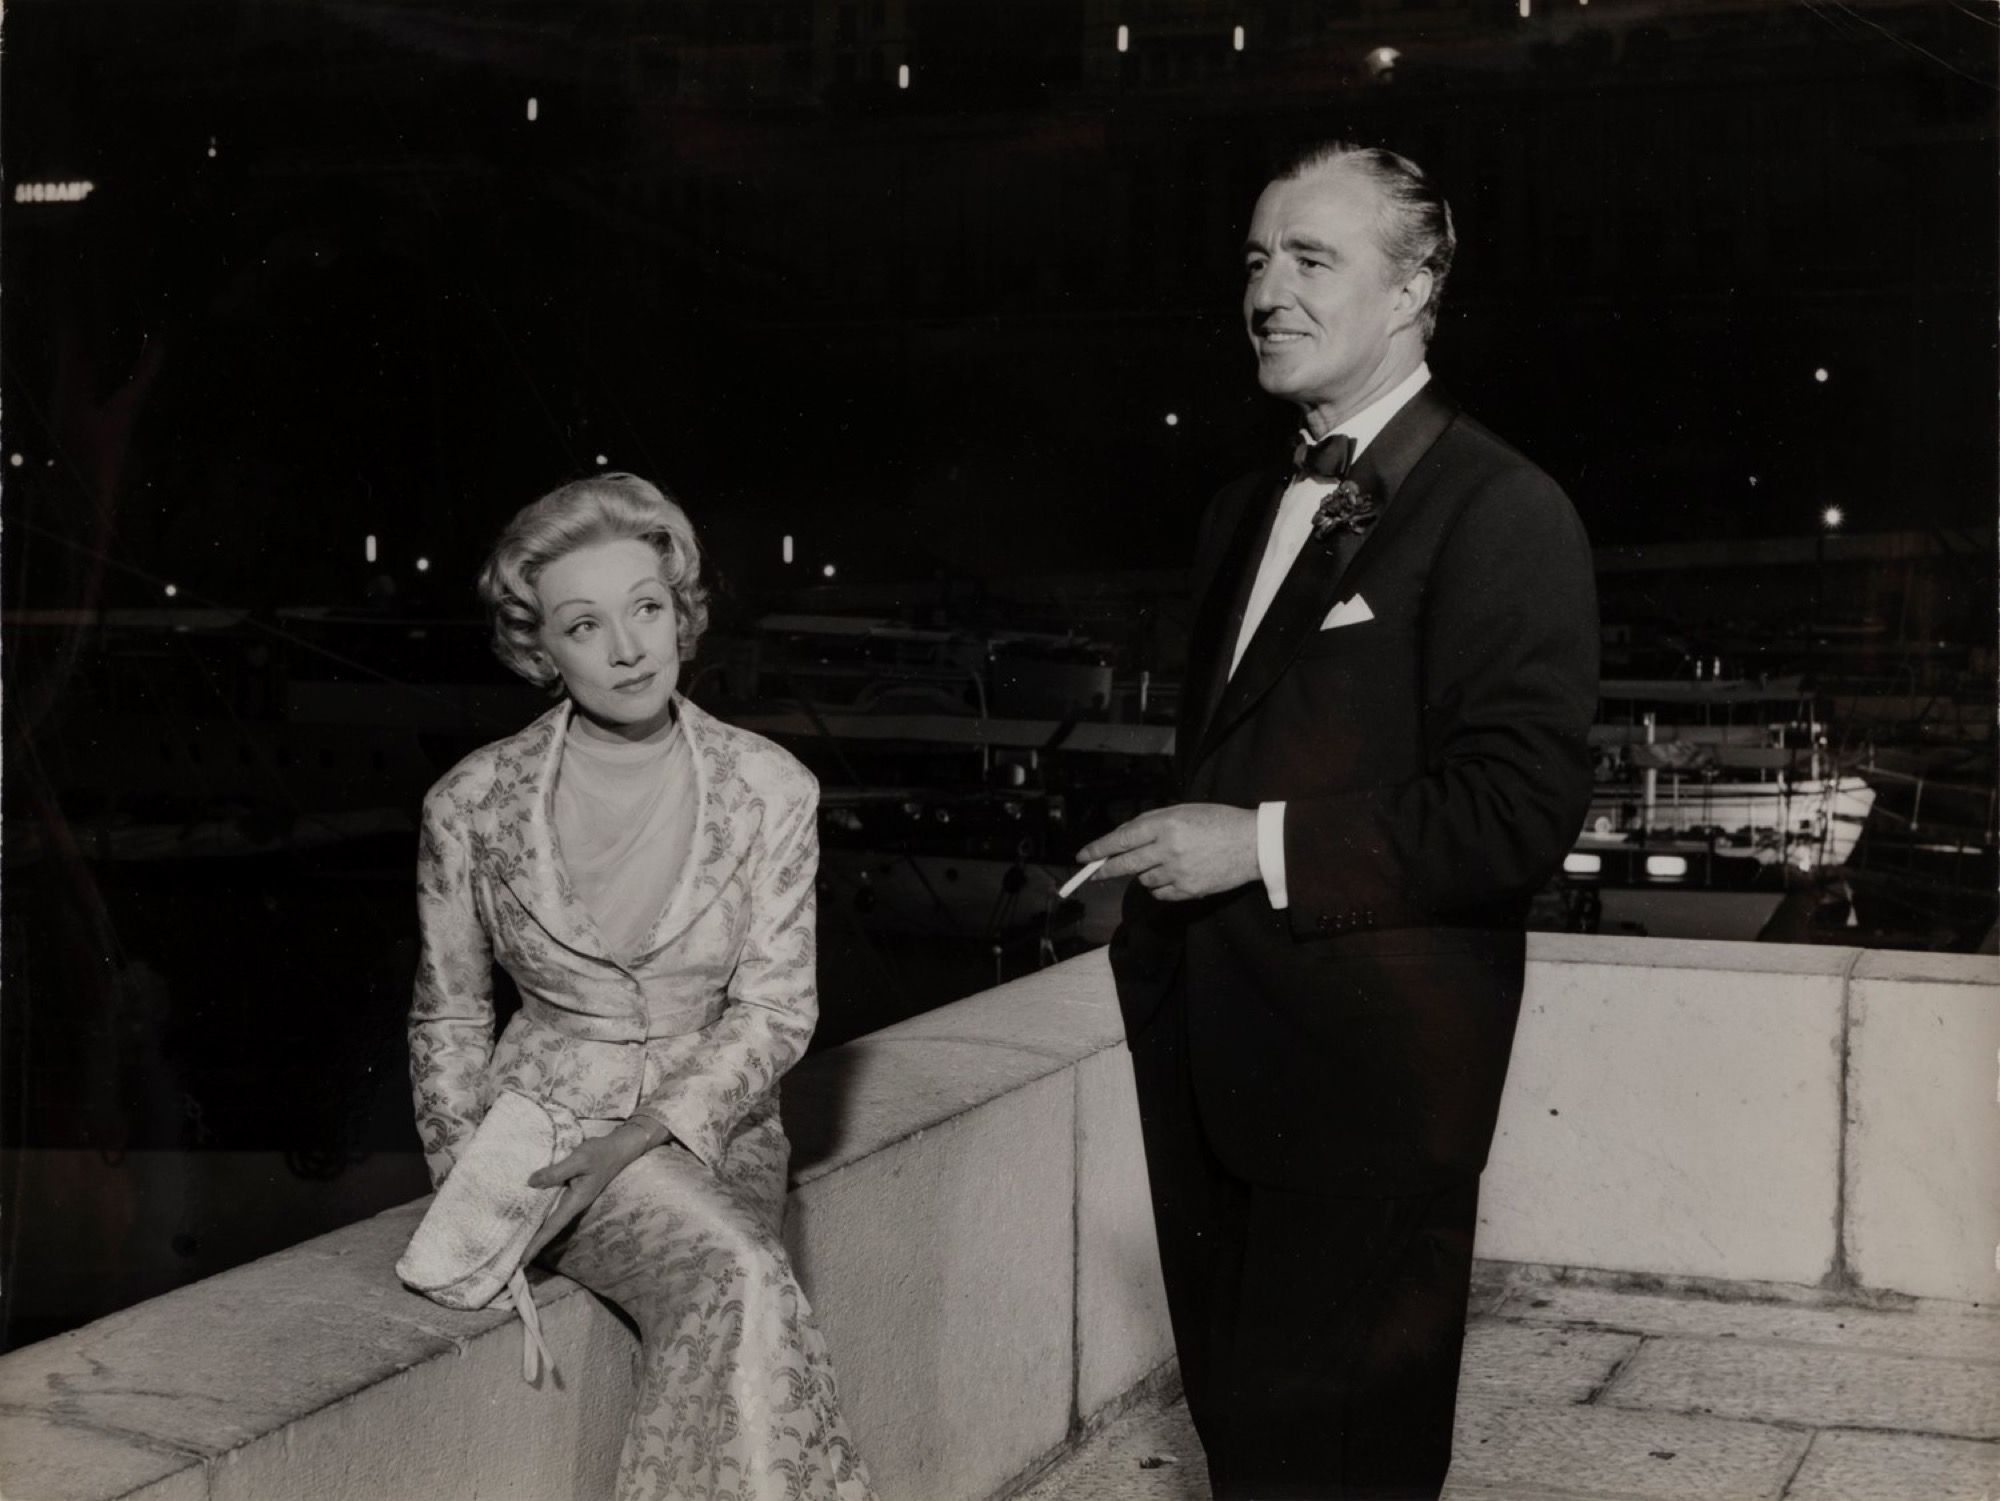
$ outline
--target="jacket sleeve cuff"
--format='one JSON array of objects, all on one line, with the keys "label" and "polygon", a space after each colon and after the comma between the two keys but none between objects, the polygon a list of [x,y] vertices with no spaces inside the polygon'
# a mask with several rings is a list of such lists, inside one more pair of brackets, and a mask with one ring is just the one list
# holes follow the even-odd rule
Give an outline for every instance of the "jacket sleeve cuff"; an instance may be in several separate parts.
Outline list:
[{"label": "jacket sleeve cuff", "polygon": [[1286,805],[1284,801],[1262,802],[1257,809],[1257,856],[1260,875],[1272,908],[1282,910],[1289,905],[1284,850],[1284,820]]},{"label": "jacket sleeve cuff", "polygon": [[685,1109],[675,1111],[674,1101],[655,1098],[641,1104],[633,1111],[633,1119],[641,1119],[663,1130],[668,1141],[677,1142],[712,1170],[718,1166],[722,1154],[723,1142],[719,1134],[706,1122],[698,1118],[698,1113]]}]

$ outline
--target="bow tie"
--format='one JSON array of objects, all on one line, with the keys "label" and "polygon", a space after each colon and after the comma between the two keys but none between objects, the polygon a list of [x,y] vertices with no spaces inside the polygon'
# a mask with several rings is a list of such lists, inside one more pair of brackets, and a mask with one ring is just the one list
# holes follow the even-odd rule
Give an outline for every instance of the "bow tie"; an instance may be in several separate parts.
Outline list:
[{"label": "bow tie", "polygon": [[1293,467],[1299,474],[1340,481],[1346,477],[1354,460],[1355,444],[1351,435],[1333,434],[1314,442],[1302,434],[1301,440],[1295,448],[1292,457]]}]

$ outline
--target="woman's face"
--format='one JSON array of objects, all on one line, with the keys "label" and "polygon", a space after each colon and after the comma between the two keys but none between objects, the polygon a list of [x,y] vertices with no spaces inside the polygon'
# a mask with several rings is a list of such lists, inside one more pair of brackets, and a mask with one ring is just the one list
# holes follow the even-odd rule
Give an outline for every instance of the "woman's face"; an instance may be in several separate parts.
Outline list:
[{"label": "woman's face", "polygon": [[676,611],[658,553],[644,540],[622,539],[583,546],[544,565],[534,585],[543,622],[538,633],[540,647],[550,658],[587,726],[619,738],[641,740],[662,728],[668,720],[679,667]]}]

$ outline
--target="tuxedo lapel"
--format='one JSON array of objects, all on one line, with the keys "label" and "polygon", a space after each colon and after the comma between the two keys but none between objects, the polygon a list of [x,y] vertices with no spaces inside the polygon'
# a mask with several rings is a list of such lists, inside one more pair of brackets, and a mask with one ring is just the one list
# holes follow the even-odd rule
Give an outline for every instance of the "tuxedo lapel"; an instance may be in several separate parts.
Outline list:
[{"label": "tuxedo lapel", "polygon": [[1227,552],[1211,576],[1190,636],[1191,649],[1175,748],[1182,773],[1192,770],[1195,752],[1227,683],[1230,660],[1244,620],[1257,569],[1275,521],[1278,504],[1290,477],[1280,475],[1253,483],[1236,523],[1227,526]]},{"label": "tuxedo lapel", "polygon": [[[1393,503],[1407,477],[1456,416],[1457,406],[1432,380],[1404,406],[1362,454],[1350,477],[1380,500],[1383,518],[1364,537],[1338,532],[1329,542],[1311,537],[1280,586],[1241,659],[1194,740],[1182,769],[1185,777],[1270,688],[1317,629],[1344,581],[1356,586],[1370,559],[1392,548],[1395,534],[1408,520],[1408,507],[1400,511]],[[1247,600],[1262,549],[1241,565],[1240,595]],[[1234,636],[1222,647],[1224,672]],[[1234,618],[1240,628],[1243,608],[1239,602]],[[1260,534],[1268,537],[1268,518]]]}]

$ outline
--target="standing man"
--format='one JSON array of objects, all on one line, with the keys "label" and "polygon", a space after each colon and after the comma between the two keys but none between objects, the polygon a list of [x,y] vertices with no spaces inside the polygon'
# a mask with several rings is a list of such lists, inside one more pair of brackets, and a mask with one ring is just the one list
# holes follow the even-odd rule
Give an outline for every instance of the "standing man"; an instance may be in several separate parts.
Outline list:
[{"label": "standing man", "polygon": [[1425,354],[1456,243],[1448,207],[1416,164],[1388,151],[1335,144],[1309,150],[1265,187],[1245,246],[1244,314],[1263,390],[1298,404],[1305,426],[1289,465],[1225,488],[1204,516],[1193,579],[1198,604],[1175,754],[1185,802],[1139,816],[1080,852],[1133,881],[1111,957],[1133,1057],[1165,1279],[1186,1395],[1219,1498],[1436,1498],[1447,1473],[1477,1202],[1521,998],[1528,903],[1569,849],[1587,808],[1598,644],[1591,552],[1570,503],[1551,478],[1468,416],[1430,380]]}]

